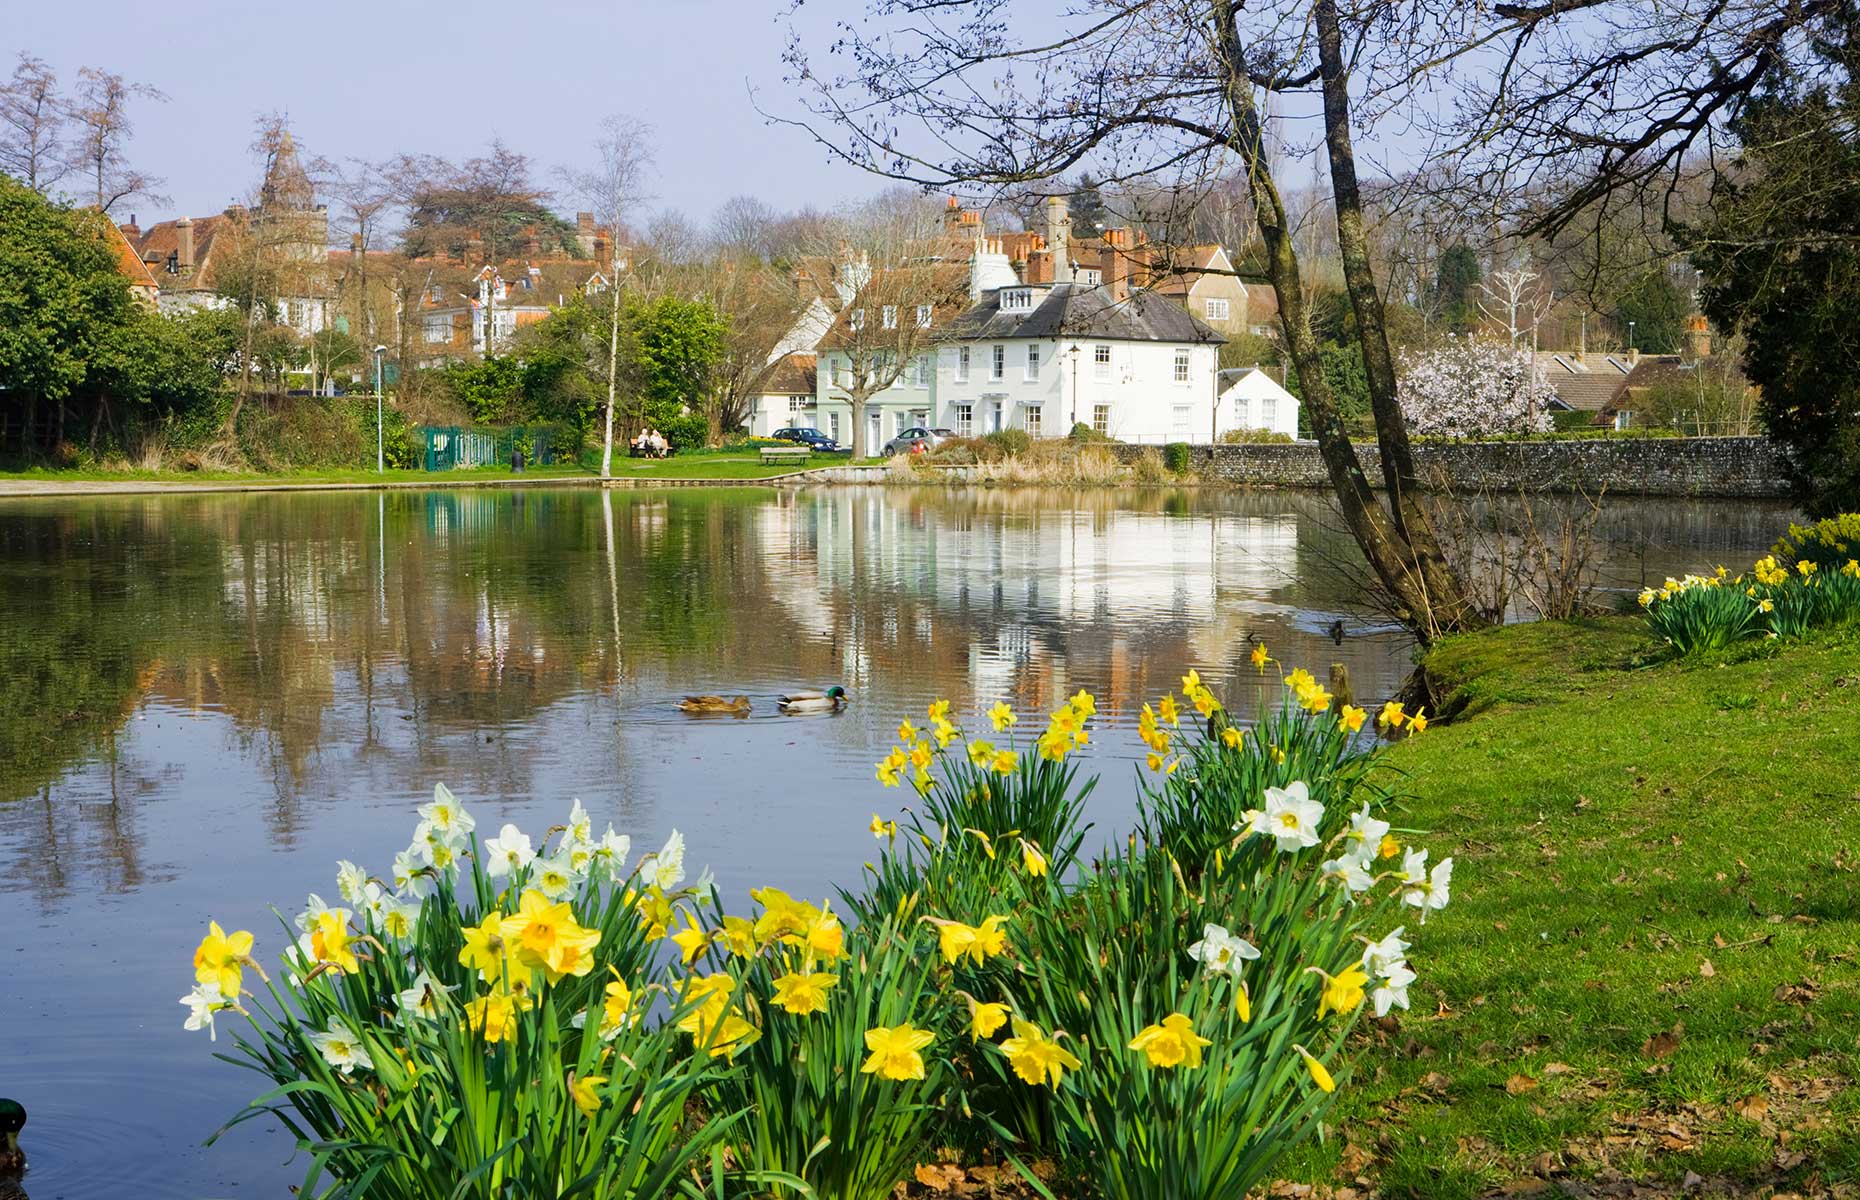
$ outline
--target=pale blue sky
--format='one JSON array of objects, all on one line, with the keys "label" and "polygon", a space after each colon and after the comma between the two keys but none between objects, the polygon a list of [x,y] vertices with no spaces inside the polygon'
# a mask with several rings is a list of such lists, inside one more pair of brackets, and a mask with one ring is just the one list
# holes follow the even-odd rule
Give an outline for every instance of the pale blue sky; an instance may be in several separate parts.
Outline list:
[{"label": "pale blue sky", "polygon": [[[254,186],[256,167],[248,150],[256,115],[283,109],[308,155],[378,157],[405,151],[469,158],[496,135],[537,162],[545,179],[556,166],[577,164],[604,113],[624,112],[656,127],[656,207],[677,207],[702,223],[726,197],[751,192],[777,207],[828,206],[878,190],[883,182],[836,164],[800,130],[768,127],[748,99],[750,84],[780,102],[786,0],[516,0],[440,0],[322,0],[305,6],[267,1],[68,0],[51,4],[9,4],[0,42],[7,72],[20,49],[39,55],[72,84],[81,65],[100,66],[161,89],[170,100],[138,103],[132,162],[166,181],[169,205],[133,202],[142,219],[215,212]],[[801,10],[815,32],[860,5],[836,0]]]}]

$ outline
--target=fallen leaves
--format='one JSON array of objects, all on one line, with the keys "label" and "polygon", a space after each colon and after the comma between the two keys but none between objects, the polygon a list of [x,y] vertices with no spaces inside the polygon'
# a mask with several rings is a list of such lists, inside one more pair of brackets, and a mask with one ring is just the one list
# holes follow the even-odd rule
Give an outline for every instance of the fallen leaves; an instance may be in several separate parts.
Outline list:
[{"label": "fallen leaves", "polygon": [[1642,1056],[1657,1059],[1664,1059],[1677,1052],[1683,1039],[1684,1025],[1680,1021],[1669,1031],[1663,1031],[1650,1037],[1642,1044],[1641,1051]]}]

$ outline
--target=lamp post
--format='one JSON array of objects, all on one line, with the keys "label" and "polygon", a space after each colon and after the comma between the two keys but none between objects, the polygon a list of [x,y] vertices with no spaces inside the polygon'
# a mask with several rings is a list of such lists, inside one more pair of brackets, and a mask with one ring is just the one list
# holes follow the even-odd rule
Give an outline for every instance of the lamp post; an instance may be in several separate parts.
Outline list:
[{"label": "lamp post", "polygon": [[383,357],[387,348],[383,345],[378,345],[374,348],[375,364],[375,388],[377,403],[377,474],[384,472],[383,408],[382,373]]},{"label": "lamp post", "polygon": [[1072,399],[1071,412],[1072,417],[1071,426],[1075,428],[1079,422],[1077,399],[1078,365],[1078,358],[1081,349],[1078,344],[1074,342],[1067,351],[1071,366]]},{"label": "lamp post", "polygon": [[1634,348],[1634,330],[1636,322],[1631,319],[1628,323],[1628,348],[1631,352]]}]

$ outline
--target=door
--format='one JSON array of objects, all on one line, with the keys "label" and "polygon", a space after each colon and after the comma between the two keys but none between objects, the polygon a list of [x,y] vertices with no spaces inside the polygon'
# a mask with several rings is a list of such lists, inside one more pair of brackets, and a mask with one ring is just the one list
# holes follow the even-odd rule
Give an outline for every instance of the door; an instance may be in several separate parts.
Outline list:
[{"label": "door", "polygon": [[882,431],[882,413],[875,411],[870,414],[869,421],[868,454],[877,454],[883,442]]}]

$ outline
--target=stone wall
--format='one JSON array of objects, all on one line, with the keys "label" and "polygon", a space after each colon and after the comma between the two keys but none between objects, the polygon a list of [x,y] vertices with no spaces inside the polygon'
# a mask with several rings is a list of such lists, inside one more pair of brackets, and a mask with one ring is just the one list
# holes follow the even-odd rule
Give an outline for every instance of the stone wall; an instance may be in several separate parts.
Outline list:
[{"label": "stone wall", "polygon": [[[1473,443],[1422,443],[1415,445],[1416,466],[1424,478],[1443,473],[1459,491],[1605,491],[1609,494],[1725,498],[1773,498],[1787,495],[1781,453],[1763,437],[1719,437],[1715,438],[1609,438]],[[1329,487],[1329,477],[1315,443],[1193,446],[1192,465],[1200,477],[1251,486]],[[1357,443],[1356,451],[1371,481],[1380,485],[1379,449],[1373,444]],[[1143,451],[1137,446],[1116,446],[1119,456],[1128,458]]]}]

